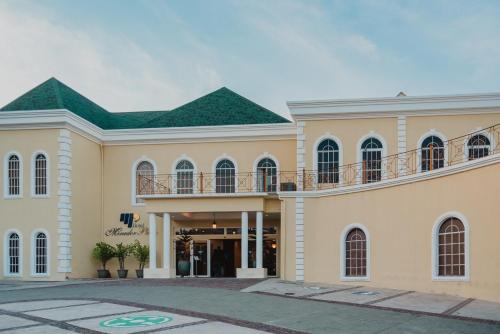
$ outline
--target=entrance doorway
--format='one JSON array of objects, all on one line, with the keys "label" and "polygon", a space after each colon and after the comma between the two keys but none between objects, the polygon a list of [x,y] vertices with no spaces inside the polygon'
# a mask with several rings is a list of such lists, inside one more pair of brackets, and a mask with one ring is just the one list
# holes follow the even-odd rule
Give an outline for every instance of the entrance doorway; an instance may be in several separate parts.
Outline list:
[{"label": "entrance doorway", "polygon": [[[194,224],[189,225],[185,222],[185,226],[180,225],[175,232],[176,238],[174,245],[176,273],[180,276],[203,277],[236,277],[236,270],[242,266],[241,241],[241,228],[227,223],[214,227],[205,227]],[[263,227],[262,267],[267,268],[267,275],[271,277],[278,275],[277,269],[279,232],[277,228],[269,224]],[[248,268],[256,268],[257,264],[256,238],[257,238],[256,227],[251,226],[248,230]],[[192,238],[187,244],[180,239],[181,232]]]},{"label": "entrance doorway", "polygon": [[226,240],[211,240],[211,277],[236,277],[236,268],[241,267],[241,245],[240,240],[230,239]]}]

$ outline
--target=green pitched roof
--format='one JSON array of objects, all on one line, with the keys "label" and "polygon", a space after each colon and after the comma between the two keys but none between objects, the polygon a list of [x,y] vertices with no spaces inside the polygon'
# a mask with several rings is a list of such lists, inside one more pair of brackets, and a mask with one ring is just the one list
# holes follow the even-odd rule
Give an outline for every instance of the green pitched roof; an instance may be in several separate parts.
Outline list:
[{"label": "green pitched roof", "polygon": [[34,88],[0,109],[0,111],[44,110],[62,109],[66,109],[94,124],[104,129],[109,127],[110,123],[111,114],[106,110],[54,78],[51,78]]},{"label": "green pitched roof", "polygon": [[243,97],[227,88],[223,87],[211,93],[170,111],[166,112],[160,116],[144,124],[152,127],[156,124],[162,127],[176,127],[199,126],[222,125],[260,124],[271,123],[286,123],[290,121],[253,102]]},{"label": "green pitched roof", "polygon": [[148,111],[111,113],[56,79],[52,78],[34,88],[0,109],[2,111],[42,110],[65,109],[70,111],[103,129],[122,129],[147,128],[233,125],[252,124],[285,123],[290,121],[224,87],[211,93],[170,111]]}]

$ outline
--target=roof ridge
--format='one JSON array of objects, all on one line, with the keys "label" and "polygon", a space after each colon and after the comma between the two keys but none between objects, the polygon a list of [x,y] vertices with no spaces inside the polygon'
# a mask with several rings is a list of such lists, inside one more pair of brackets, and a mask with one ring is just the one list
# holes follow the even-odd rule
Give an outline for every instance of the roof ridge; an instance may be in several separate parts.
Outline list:
[{"label": "roof ridge", "polygon": [[57,103],[60,107],[62,109],[66,108],[65,107],[60,91],[59,86],[60,81],[54,77],[52,77],[48,80],[50,81],[55,92],[55,95]]},{"label": "roof ridge", "polygon": [[260,108],[264,109],[269,112],[270,112],[279,117],[289,122],[289,120],[271,110],[251,100],[228,88],[224,86],[218,90],[225,89],[243,99]]}]

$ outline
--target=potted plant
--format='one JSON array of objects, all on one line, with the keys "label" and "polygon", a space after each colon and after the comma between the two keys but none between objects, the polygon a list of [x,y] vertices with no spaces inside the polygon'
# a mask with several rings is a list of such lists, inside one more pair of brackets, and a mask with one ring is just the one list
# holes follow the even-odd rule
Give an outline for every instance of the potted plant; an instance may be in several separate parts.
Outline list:
[{"label": "potted plant", "polygon": [[178,273],[182,276],[188,276],[190,272],[190,250],[192,238],[185,229],[181,229],[179,235],[177,239],[178,243],[180,259],[179,260],[177,266]]},{"label": "potted plant", "polygon": [[110,278],[111,276],[109,270],[106,269],[106,263],[114,257],[115,251],[114,247],[104,242],[98,242],[92,251],[92,257],[98,261],[102,264],[102,269],[97,269],[98,278]]},{"label": "potted plant", "polygon": [[128,274],[128,270],[125,269],[125,259],[130,255],[131,251],[131,246],[129,245],[125,245],[122,243],[120,243],[115,246],[115,257],[118,259],[119,263],[119,268],[117,271],[119,279],[120,278],[126,278]]},{"label": "potted plant", "polygon": [[143,273],[144,267],[149,258],[149,246],[147,245],[141,245],[141,243],[137,240],[136,240],[134,245],[133,246],[133,254],[138,262],[139,262],[139,269],[136,269],[136,274],[137,278],[143,278]]}]

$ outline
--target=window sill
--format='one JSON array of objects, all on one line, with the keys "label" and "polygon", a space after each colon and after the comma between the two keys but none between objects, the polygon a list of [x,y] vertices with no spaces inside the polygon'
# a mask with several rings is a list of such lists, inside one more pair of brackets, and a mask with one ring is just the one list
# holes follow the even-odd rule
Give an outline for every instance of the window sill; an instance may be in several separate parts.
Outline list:
[{"label": "window sill", "polygon": [[14,274],[12,273],[8,273],[3,275],[5,276],[3,277],[8,278],[20,278],[23,276],[19,273]]},{"label": "window sill", "polygon": [[43,278],[51,276],[47,273],[45,274],[31,274],[31,277],[36,278]]},{"label": "window sill", "polygon": [[361,281],[365,282],[370,281],[370,278],[368,276],[360,277],[346,277],[342,276],[340,280],[346,282],[350,282]]},{"label": "window sill", "polygon": [[48,195],[31,195],[31,198],[34,199],[47,199],[51,197]]},{"label": "window sill", "polygon": [[12,196],[8,195],[5,195],[4,198],[6,200],[10,200],[23,199],[23,196],[21,195]]},{"label": "window sill", "polygon": [[466,276],[433,276],[432,279],[434,281],[454,282],[469,282],[470,280],[470,278]]}]

